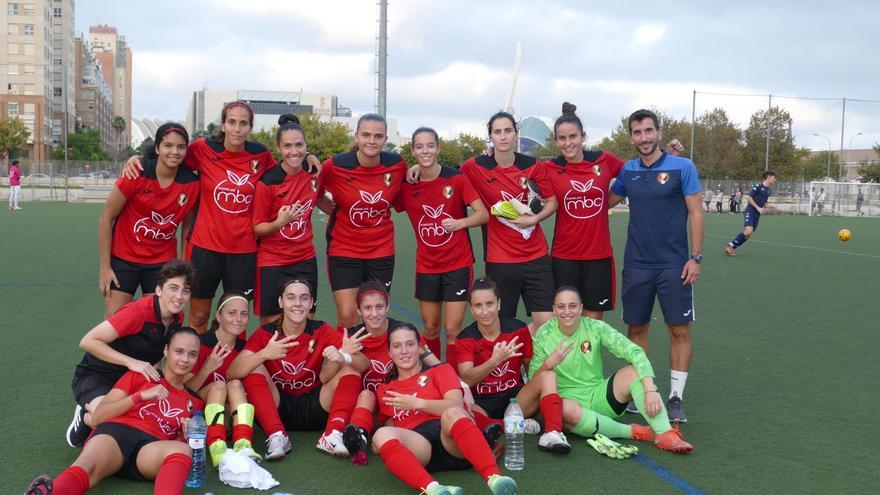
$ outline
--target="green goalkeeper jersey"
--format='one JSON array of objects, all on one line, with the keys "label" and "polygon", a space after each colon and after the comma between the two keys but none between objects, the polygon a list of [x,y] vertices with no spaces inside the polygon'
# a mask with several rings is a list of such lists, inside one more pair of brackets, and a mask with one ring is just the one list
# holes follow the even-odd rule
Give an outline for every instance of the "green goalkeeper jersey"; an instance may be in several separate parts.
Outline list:
[{"label": "green goalkeeper jersey", "polygon": [[553,318],[539,328],[533,338],[534,354],[530,364],[529,375],[531,379],[550,354],[555,351],[560,342],[564,339],[575,345],[563,361],[554,368],[557,378],[557,384],[560,396],[574,398],[578,397],[602,383],[605,379],[604,375],[601,351],[603,347],[608,349],[613,355],[632,364],[636,370],[639,380],[646,376],[654,377],[653,369],[644,351],[607,323],[581,316],[578,330],[570,337],[566,337],[559,328],[557,318]]}]

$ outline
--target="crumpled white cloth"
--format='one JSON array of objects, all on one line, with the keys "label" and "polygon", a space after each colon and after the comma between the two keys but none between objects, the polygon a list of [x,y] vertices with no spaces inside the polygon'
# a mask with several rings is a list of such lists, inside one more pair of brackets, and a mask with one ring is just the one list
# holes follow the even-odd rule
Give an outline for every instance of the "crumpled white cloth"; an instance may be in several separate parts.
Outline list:
[{"label": "crumpled white cloth", "polygon": [[237,452],[231,449],[222,456],[219,466],[219,477],[222,482],[230,486],[238,488],[254,488],[260,490],[268,490],[280,484],[269,472],[258,465],[248,454],[248,448]]},{"label": "crumpled white cloth", "polygon": [[535,226],[531,226],[526,228],[522,228],[513,223],[507,219],[502,217],[496,217],[498,221],[507,226],[517,231],[522,235],[523,239],[528,240],[532,234],[535,229]]}]

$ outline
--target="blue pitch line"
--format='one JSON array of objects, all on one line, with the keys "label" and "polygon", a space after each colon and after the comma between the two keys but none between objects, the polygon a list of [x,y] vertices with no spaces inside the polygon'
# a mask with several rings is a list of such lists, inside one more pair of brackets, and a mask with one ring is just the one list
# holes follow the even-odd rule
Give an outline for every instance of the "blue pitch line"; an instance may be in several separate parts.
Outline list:
[{"label": "blue pitch line", "polygon": [[688,495],[705,495],[705,493],[687,482],[679,478],[674,474],[655,461],[649,458],[647,455],[641,453],[631,458],[649,470],[658,477],[674,488]]},{"label": "blue pitch line", "polygon": [[403,315],[406,320],[419,326],[423,326],[424,323],[420,316],[414,313],[408,309],[391,301],[390,305],[392,310],[397,312]]}]

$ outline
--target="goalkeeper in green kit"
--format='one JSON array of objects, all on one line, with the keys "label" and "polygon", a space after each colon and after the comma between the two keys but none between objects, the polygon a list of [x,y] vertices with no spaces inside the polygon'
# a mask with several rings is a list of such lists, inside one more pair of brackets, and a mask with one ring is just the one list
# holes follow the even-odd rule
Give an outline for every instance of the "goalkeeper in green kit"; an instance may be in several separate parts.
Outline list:
[{"label": "goalkeeper in green kit", "polygon": [[[530,364],[529,375],[530,381],[542,373],[555,372],[559,396],[563,398],[563,427],[578,435],[589,438],[599,434],[607,437],[651,441],[660,449],[683,454],[689,453],[694,446],[685,441],[678,429],[671,427],[663,402],[654,383],[654,371],[643,350],[605,322],[582,316],[583,306],[578,292],[574,287],[564,286],[556,290],[553,307],[554,317],[538,329],[533,339],[534,355]],[[609,377],[604,377],[601,353],[603,346],[615,356],[631,363]],[[622,424],[616,421],[625,411],[629,400],[634,401],[650,426]]]}]

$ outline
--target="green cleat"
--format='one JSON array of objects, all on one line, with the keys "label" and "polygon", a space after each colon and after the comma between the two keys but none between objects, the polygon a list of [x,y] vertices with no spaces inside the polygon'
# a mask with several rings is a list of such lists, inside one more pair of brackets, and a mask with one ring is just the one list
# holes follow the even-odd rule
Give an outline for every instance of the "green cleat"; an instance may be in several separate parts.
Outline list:
[{"label": "green cleat", "polygon": [[499,475],[491,475],[489,478],[487,483],[493,495],[513,495],[517,494],[518,488],[517,483],[510,477]]},{"label": "green cleat", "polygon": [[237,452],[244,450],[246,450],[249,456],[257,462],[262,462],[263,458],[254,450],[252,445],[250,441],[243,438],[236,441],[232,449]]},{"label": "green cleat", "polygon": [[422,493],[425,495],[462,495],[463,491],[461,487],[441,485],[438,482],[437,484],[433,484],[428,488],[424,489]]},{"label": "green cleat", "polygon": [[220,461],[227,451],[227,446],[225,441],[218,439],[211,444],[208,449],[210,454],[211,460],[214,468],[218,468]]}]

